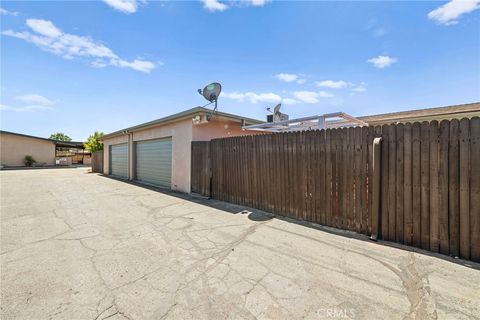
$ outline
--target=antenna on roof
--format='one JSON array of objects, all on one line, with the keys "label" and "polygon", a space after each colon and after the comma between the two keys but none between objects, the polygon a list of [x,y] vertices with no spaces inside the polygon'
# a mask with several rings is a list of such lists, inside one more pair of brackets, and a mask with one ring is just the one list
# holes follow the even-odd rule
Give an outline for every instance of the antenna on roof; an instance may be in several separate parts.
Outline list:
[{"label": "antenna on roof", "polygon": [[221,84],[217,82],[215,82],[207,85],[202,89],[198,89],[198,93],[202,95],[204,98],[210,102],[208,105],[215,102],[215,106],[212,112],[212,115],[217,109],[217,104],[218,98],[221,92],[222,88]]}]

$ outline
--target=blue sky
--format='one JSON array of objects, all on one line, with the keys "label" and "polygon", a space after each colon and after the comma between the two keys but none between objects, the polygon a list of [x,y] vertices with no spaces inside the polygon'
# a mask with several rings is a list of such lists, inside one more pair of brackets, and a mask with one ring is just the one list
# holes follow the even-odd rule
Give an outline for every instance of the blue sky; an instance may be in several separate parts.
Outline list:
[{"label": "blue sky", "polygon": [[320,2],[248,1],[222,2],[214,0],[200,2],[173,2],[118,0],[108,0],[104,2],[34,1],[17,2],[1,1],[1,126],[3,130],[48,137],[52,132],[64,132],[76,140],[83,140],[95,130],[109,132],[191,108],[206,103],[196,90],[213,81],[221,81],[224,91],[219,100],[219,110],[264,119],[267,108],[283,100],[283,111],[295,117],[342,111],[356,116],[480,101],[480,16],[480,1]]}]

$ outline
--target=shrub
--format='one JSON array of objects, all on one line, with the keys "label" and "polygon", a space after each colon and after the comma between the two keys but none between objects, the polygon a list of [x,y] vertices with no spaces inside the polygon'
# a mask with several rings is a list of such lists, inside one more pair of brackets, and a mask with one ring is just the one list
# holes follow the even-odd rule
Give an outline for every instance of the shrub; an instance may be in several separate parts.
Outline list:
[{"label": "shrub", "polygon": [[24,162],[27,167],[31,167],[33,163],[35,163],[36,162],[34,158],[30,155],[26,155],[24,158]]}]

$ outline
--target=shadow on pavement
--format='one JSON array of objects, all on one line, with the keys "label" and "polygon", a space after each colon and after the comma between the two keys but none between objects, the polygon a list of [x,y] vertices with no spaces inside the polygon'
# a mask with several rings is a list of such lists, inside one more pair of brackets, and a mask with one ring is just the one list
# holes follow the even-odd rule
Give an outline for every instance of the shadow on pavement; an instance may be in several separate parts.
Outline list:
[{"label": "shadow on pavement", "polygon": [[[180,192],[152,186],[137,182],[117,178],[103,174],[98,175],[111,179],[119,181],[143,188],[203,205],[233,214],[248,214],[248,218],[253,221],[260,222],[270,220],[274,218],[321,231],[340,236],[359,240],[372,243],[369,236],[351,231],[339,229],[310,222],[301,220],[297,220],[245,206],[222,201],[194,194],[188,194]],[[480,263],[475,262],[424,250],[419,248],[412,247],[397,243],[379,240],[375,242],[379,245],[385,246],[438,258],[450,262],[474,269],[480,270]]]}]

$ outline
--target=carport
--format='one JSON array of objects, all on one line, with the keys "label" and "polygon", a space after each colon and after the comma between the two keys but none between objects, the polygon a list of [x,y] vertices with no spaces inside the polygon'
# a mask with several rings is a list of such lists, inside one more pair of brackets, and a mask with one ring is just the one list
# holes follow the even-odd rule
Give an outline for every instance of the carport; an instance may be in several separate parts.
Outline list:
[{"label": "carport", "polygon": [[86,164],[91,158],[91,152],[85,152],[85,148],[83,142],[69,141],[52,140],[55,145],[55,164],[58,165],[83,164]]}]

